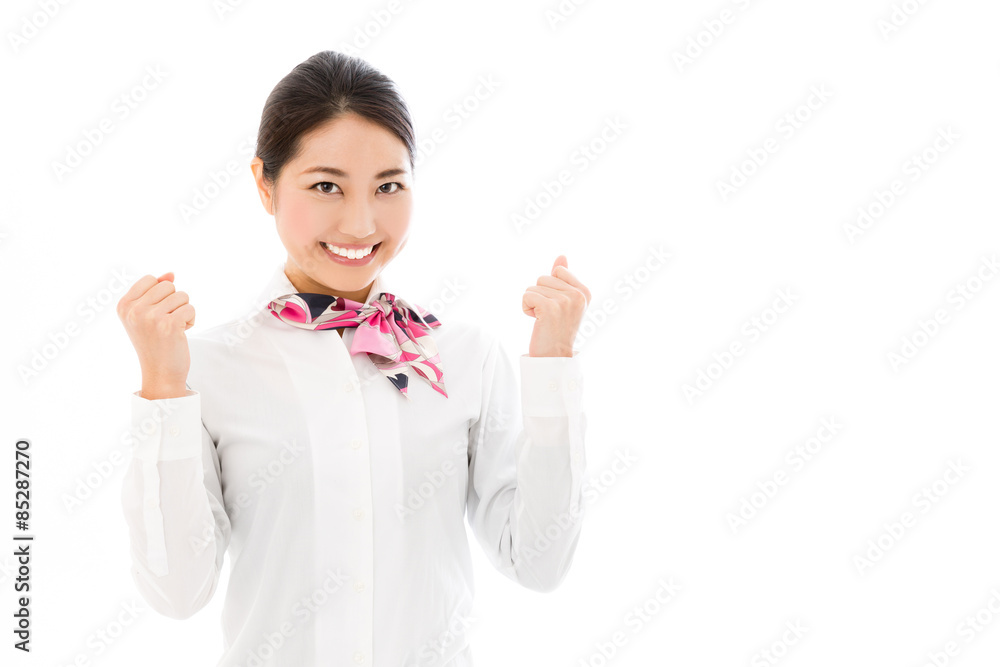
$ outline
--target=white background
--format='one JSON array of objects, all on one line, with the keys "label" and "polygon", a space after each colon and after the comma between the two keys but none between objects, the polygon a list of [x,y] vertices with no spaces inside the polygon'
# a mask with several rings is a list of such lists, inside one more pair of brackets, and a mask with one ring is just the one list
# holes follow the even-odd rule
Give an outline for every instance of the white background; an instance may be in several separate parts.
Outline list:
[{"label": "white background", "polygon": [[[413,114],[418,140],[446,132],[417,166],[411,240],[387,274],[443,320],[493,317],[512,356],[526,353],[533,320],[520,311],[520,296],[562,255],[594,296],[578,344],[585,352],[588,476],[596,481],[572,569],[560,589],[544,595],[523,589],[490,569],[474,542],[479,618],[470,632],[477,665],[766,665],[762,650],[773,650],[780,665],[920,665],[955,641],[948,665],[993,665],[1000,654],[1000,459],[997,434],[1000,281],[986,262],[1000,253],[996,190],[1000,5],[984,0],[947,2],[754,0],[669,3],[589,0],[553,22],[554,2],[402,2],[394,15],[388,2],[93,2],[45,3],[16,0],[3,4],[0,272],[3,295],[3,541],[0,558],[6,665],[212,665],[221,653],[220,612],[228,571],[210,605],[185,622],[161,617],[144,606],[128,574],[128,540],[119,500],[131,393],[141,386],[137,359],[113,307],[136,278],[172,271],[198,311],[196,331],[242,315],[286,253],[253,187],[249,153],[266,95],[292,67],[318,51],[354,46],[359,30],[373,33],[358,53],[399,83]],[[32,439],[32,654],[13,651],[13,441]],[[816,434],[825,418],[841,425],[800,468],[785,457]],[[212,189],[213,175],[233,159],[240,165],[228,184]],[[122,94],[144,97],[124,119],[114,111]],[[758,507],[737,530],[729,519],[745,501]],[[562,169],[573,179],[553,198],[543,194]],[[89,153],[65,175],[56,169],[74,149]],[[213,195],[189,221],[180,212],[207,192]],[[662,580],[680,588],[665,604],[655,599]],[[141,91],[147,68],[162,70],[164,80]],[[698,396],[684,394],[701,372],[711,375]],[[784,312],[769,311],[781,290],[793,296]],[[446,119],[456,103],[470,109],[460,125]],[[852,233],[860,207],[880,213]],[[114,129],[86,150],[103,117]],[[491,76],[497,89],[476,98],[478,81]],[[533,201],[540,208],[527,225],[514,225]],[[72,323],[78,327],[61,348],[52,342]],[[633,609],[648,604],[647,622],[633,623]],[[961,477],[946,475],[951,460],[966,469]],[[726,360],[724,352],[738,341],[743,353]],[[889,535],[908,511],[915,521]],[[763,492],[778,471],[785,483]],[[725,198],[719,183],[740,183]]]}]

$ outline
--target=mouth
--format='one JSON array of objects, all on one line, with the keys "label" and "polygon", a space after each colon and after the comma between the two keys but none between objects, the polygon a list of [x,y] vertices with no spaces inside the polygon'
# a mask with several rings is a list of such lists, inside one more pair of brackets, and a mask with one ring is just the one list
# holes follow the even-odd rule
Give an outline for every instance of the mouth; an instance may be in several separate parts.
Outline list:
[{"label": "mouth", "polygon": [[[343,264],[353,266],[360,266],[369,263],[378,251],[382,242],[372,245],[370,252],[367,248],[353,249],[342,249],[338,246],[334,245],[328,245],[324,242],[319,242],[326,255],[334,261]],[[337,249],[336,253],[333,248]]]}]

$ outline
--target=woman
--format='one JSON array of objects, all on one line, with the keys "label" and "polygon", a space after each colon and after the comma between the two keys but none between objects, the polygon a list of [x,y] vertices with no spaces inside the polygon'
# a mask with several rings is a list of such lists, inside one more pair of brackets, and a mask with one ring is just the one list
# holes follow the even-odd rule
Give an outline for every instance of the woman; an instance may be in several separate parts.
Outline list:
[{"label": "woman", "polygon": [[231,571],[223,609],[224,665],[472,665],[468,631],[474,626],[472,569],[464,517],[496,570],[529,589],[548,592],[560,584],[569,569],[581,529],[585,420],[580,362],[571,346],[591,294],[568,269],[564,255],[523,294],[522,309],[536,320],[527,355],[520,355],[521,398],[511,362],[489,324],[443,321],[405,301],[406,284],[389,286],[381,271],[405,248],[412,205],[414,138],[408,110],[392,81],[360,59],[325,50],[302,63],[277,84],[264,106],[252,170],[264,209],[273,216],[287,257],[256,300],[261,311],[250,326],[243,317],[187,337],[196,315],[186,293],[175,290],[172,273],[136,280],[117,308],[141,364],[143,388],[132,395],[133,432],[139,435],[124,481],[122,503],[130,534],[133,579],[149,606],[170,618],[186,619],[205,606],[214,594],[227,549]]}]

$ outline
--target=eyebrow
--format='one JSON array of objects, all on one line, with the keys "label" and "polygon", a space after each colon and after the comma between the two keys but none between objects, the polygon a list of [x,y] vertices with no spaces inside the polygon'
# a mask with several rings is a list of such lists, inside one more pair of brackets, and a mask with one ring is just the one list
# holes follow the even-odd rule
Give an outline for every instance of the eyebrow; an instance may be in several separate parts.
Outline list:
[{"label": "eyebrow", "polygon": [[[314,166],[303,171],[302,174],[317,173],[324,173],[345,179],[349,178],[348,174],[344,171],[335,167],[323,166]],[[398,167],[384,170],[375,175],[376,180],[392,176],[401,175],[408,173],[403,169]]]}]

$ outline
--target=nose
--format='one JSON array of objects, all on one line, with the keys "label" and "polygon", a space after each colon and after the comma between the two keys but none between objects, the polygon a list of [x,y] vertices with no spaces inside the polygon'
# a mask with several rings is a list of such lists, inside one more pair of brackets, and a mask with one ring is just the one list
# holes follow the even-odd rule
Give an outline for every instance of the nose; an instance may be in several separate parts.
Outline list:
[{"label": "nose", "polygon": [[374,200],[366,195],[355,192],[347,198],[347,204],[343,212],[344,214],[340,221],[339,232],[346,236],[351,236],[360,240],[371,238],[376,230],[374,208]]}]

